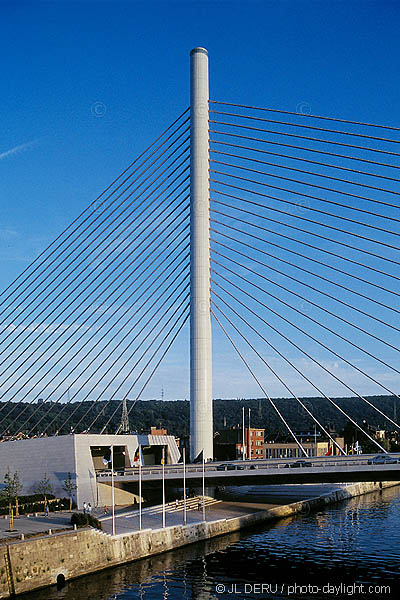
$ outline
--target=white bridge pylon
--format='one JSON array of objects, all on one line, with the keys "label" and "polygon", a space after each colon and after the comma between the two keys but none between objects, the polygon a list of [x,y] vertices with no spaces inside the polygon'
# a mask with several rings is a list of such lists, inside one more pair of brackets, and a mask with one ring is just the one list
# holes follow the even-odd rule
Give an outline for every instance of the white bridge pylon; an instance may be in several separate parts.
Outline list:
[{"label": "white bridge pylon", "polygon": [[191,51],[191,87],[190,91],[191,107],[190,203],[190,241],[191,245],[190,306],[190,456],[192,461],[201,455],[206,459],[213,458],[213,421],[212,398],[212,345],[210,291],[210,252],[209,229],[209,161],[208,104],[209,98],[208,53],[204,48],[196,48]]}]

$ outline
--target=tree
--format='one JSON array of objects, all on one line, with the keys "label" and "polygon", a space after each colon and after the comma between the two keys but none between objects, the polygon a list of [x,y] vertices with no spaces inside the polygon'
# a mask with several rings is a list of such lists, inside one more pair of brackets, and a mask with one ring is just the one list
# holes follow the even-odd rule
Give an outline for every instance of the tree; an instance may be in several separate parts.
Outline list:
[{"label": "tree", "polygon": [[64,489],[68,496],[70,500],[70,512],[72,509],[72,501],[73,495],[77,488],[77,486],[73,480],[72,479],[71,474],[72,473],[68,472],[68,477],[64,481],[63,489]]},{"label": "tree", "polygon": [[53,489],[49,479],[46,473],[44,473],[44,478],[39,482],[38,483],[34,489],[35,493],[41,494],[44,496],[45,506],[47,502],[47,495],[51,494],[53,493]]},{"label": "tree", "polygon": [[18,472],[15,472],[12,476],[9,466],[7,472],[4,477],[4,486],[1,491],[1,495],[6,498],[9,504],[11,513],[11,503],[15,501],[16,511],[16,516],[18,516],[18,497],[22,490],[23,486],[19,478]]}]

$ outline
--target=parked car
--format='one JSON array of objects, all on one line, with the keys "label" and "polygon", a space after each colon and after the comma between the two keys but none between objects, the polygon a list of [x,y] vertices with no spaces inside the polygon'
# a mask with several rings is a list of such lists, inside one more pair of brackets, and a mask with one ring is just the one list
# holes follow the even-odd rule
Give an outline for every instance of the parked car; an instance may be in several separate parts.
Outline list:
[{"label": "parked car", "polygon": [[296,462],[290,463],[285,464],[285,467],[288,468],[294,468],[307,467],[311,467],[312,465],[311,463],[304,460],[297,460]]},{"label": "parked car", "polygon": [[399,462],[398,459],[386,454],[380,454],[372,458],[367,461],[369,465],[390,464],[396,464]]}]

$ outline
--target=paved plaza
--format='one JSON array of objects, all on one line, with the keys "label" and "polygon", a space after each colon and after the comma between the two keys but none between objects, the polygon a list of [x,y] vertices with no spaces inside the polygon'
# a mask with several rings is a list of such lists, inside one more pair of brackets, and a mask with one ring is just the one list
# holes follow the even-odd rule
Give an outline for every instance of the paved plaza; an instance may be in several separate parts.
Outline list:
[{"label": "paved plaza", "polygon": [[[9,518],[0,517],[0,541],[6,542],[12,539],[16,540],[33,535],[48,534],[49,530],[53,533],[72,528],[70,521],[72,512],[51,512],[48,517],[43,513],[36,513],[30,516],[23,515],[14,519],[11,532]],[[221,519],[230,519],[270,508],[275,505],[269,504],[255,504],[224,502],[209,498],[205,498],[205,521],[213,521]],[[139,512],[137,504],[134,509],[130,507],[116,508],[115,513],[115,534],[127,533],[139,530]],[[142,508],[142,529],[158,529],[163,527],[163,511],[161,505]],[[165,523],[166,527],[183,524],[183,501],[180,501],[177,506],[175,502],[166,504],[165,511]],[[203,511],[201,498],[193,498],[187,501],[187,525],[203,521]],[[92,514],[102,522],[103,531],[112,534],[112,520],[111,507],[105,516],[103,508],[95,508]]]}]

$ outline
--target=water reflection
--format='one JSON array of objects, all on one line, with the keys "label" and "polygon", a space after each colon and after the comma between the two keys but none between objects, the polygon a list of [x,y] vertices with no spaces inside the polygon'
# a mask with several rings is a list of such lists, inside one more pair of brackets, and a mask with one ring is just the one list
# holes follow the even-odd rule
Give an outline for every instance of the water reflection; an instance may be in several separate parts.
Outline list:
[{"label": "water reflection", "polygon": [[[350,500],[314,513],[288,518],[261,530],[244,534],[238,533],[191,546],[70,582],[63,590],[45,590],[25,596],[26,600],[145,600],[176,599],[211,600],[236,597],[276,599],[289,598],[288,585],[314,585],[321,588],[327,584],[360,585],[390,585],[390,593],[386,590],[384,594],[352,594],[352,598],[397,598],[400,566],[400,486]],[[310,594],[302,593],[290,597],[308,599],[344,598],[343,594],[314,593]],[[264,584],[264,593],[253,586]]]}]

